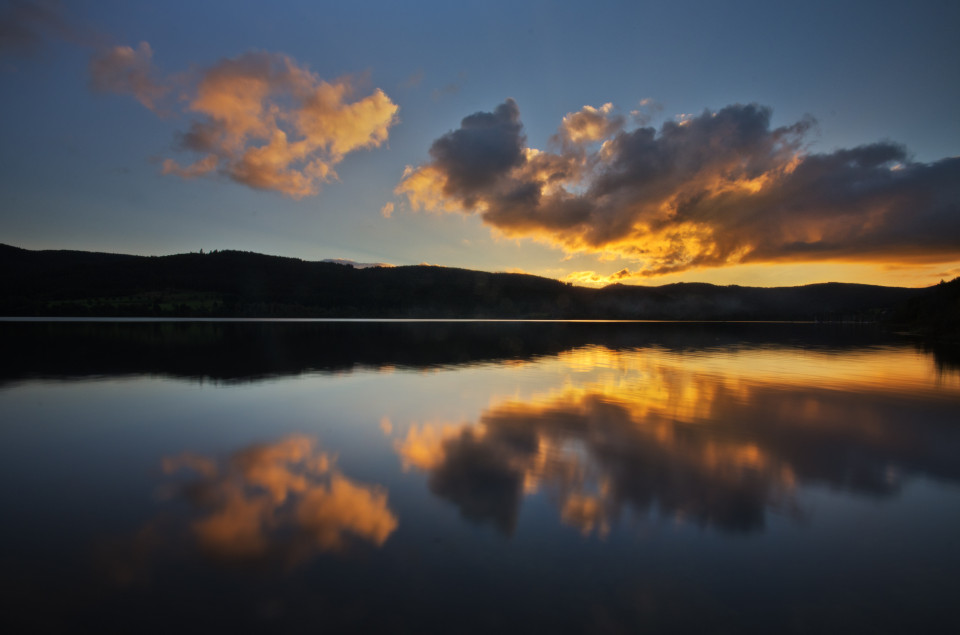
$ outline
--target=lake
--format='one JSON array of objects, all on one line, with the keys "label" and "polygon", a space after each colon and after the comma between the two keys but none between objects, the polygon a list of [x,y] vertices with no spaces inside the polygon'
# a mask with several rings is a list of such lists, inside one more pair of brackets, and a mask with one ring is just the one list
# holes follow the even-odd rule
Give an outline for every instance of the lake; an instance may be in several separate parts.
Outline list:
[{"label": "lake", "polygon": [[36,322],[0,322],[0,463],[3,511],[0,546],[3,620],[37,631],[175,632],[186,630],[422,632],[960,632],[960,355],[868,327],[810,324],[418,322]]}]

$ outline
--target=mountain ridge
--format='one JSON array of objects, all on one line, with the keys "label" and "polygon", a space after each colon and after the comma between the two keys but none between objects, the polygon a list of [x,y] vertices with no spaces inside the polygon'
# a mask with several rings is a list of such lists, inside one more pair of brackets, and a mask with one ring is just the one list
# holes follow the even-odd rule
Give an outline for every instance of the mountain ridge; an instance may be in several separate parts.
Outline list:
[{"label": "mountain ridge", "polygon": [[610,285],[599,290],[523,273],[495,273],[429,265],[367,267],[231,250],[152,256],[69,250],[29,250],[0,243],[0,314],[8,316],[77,316],[290,317],[646,319],[717,320],[881,320],[902,303],[930,292],[924,289],[833,282],[787,287],[720,286],[707,283],[683,282],[657,286]]}]

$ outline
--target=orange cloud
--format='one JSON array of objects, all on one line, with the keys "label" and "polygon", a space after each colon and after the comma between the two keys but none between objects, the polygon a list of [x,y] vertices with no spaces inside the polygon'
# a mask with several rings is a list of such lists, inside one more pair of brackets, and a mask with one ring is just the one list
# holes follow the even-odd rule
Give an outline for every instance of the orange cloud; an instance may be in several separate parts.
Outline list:
[{"label": "orange cloud", "polygon": [[595,532],[602,536],[606,535],[610,531],[609,511],[605,509],[604,501],[598,496],[587,495],[576,493],[572,493],[567,497],[562,506],[561,513],[561,520],[566,524],[579,528],[584,535],[589,535]]},{"label": "orange cloud", "polygon": [[762,262],[953,262],[960,254],[960,157],[927,164],[911,162],[904,147],[885,142],[821,154],[805,153],[806,136],[814,122],[808,118],[789,126],[770,128],[771,110],[754,104],[730,106],[665,122],[658,131],[650,126],[627,130],[611,105],[585,108],[565,116],[554,139],[560,151],[550,152],[527,147],[517,104],[509,99],[491,112],[476,112],[431,145],[429,163],[408,168],[394,192],[406,196],[414,210],[476,213],[500,235],[541,241],[571,253],[619,257],[631,263],[632,276],[660,275],[692,269]]},{"label": "orange cloud", "polygon": [[276,558],[291,566],[323,551],[336,551],[346,548],[352,537],[381,546],[398,526],[397,517],[389,510],[386,490],[382,488],[358,483],[342,475],[335,467],[333,458],[320,450],[310,437],[294,435],[269,444],[258,444],[234,453],[225,463],[190,453],[165,458],[162,465],[165,473],[172,475],[183,469],[189,469],[201,477],[184,490],[201,515],[190,524],[199,547],[218,558],[233,559]]},{"label": "orange cloud", "polygon": [[305,494],[296,511],[298,524],[311,535],[320,549],[325,550],[341,549],[344,545],[344,534],[348,532],[361,537],[378,546],[382,545],[397,527],[397,518],[387,511],[387,499],[385,491],[360,485],[340,475],[333,475],[328,488],[313,488]]},{"label": "orange cloud", "polygon": [[575,113],[568,113],[562,120],[556,138],[562,142],[573,144],[585,144],[600,141],[609,137],[619,131],[624,125],[623,118],[612,114],[614,108],[612,103],[607,103],[598,108],[586,105],[579,111]]},{"label": "orange cloud", "polygon": [[603,287],[616,283],[621,283],[642,277],[642,274],[631,272],[628,268],[624,268],[614,273],[607,275],[598,273],[594,271],[580,271],[572,272],[563,277],[562,281],[582,286]]},{"label": "orange cloud", "polygon": [[220,158],[212,153],[192,164],[186,166],[182,166],[172,159],[163,160],[162,169],[162,174],[173,174],[185,179],[190,179],[204,175],[216,170],[220,162]]},{"label": "orange cloud", "polygon": [[444,445],[451,439],[459,435],[462,427],[448,424],[425,424],[421,426],[413,425],[408,429],[405,438],[396,440],[393,447],[401,458],[405,470],[414,467],[425,470],[435,467],[442,459],[444,455]]},{"label": "orange cloud", "polygon": [[163,161],[163,173],[192,178],[218,172],[251,188],[278,191],[295,199],[317,194],[322,183],[337,179],[335,167],[347,154],[365,148],[379,147],[388,140],[389,129],[396,121],[398,106],[380,89],[357,99],[357,88],[348,76],[328,83],[286,55],[254,51],[189,74],[161,78],[153,66],[150,46],[144,42],[135,49],[119,45],[94,57],[90,65],[91,85],[98,90],[132,95],[151,110],[159,110],[159,102],[177,88],[186,114],[197,117],[179,141],[182,149],[199,154],[201,158],[185,165],[171,158]]},{"label": "orange cloud", "polygon": [[184,469],[191,470],[204,477],[211,478],[215,476],[218,468],[216,463],[213,459],[189,452],[185,452],[179,455],[170,457],[163,457],[161,464],[162,470],[164,474],[172,474]]},{"label": "orange cloud", "polygon": [[446,197],[443,193],[446,179],[440,170],[428,165],[415,169],[408,165],[404,172],[404,177],[402,181],[395,189],[396,194],[406,196],[413,210],[424,210],[453,212],[462,210],[461,205],[454,200]]}]

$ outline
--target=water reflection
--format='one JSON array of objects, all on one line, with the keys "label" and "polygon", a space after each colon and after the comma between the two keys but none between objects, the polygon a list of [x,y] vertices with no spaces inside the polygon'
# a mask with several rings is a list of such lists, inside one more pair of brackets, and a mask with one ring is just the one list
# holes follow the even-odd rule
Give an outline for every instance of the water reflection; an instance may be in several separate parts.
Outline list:
[{"label": "water reflection", "polygon": [[315,372],[339,372],[367,368],[448,368],[512,360],[533,361],[595,344],[618,351],[653,347],[680,352],[770,348],[851,353],[878,346],[914,346],[932,356],[944,372],[958,374],[960,357],[949,345],[913,342],[875,328],[832,325],[632,323],[610,324],[584,323],[364,323],[290,322],[237,323],[201,322],[91,323],[0,322],[0,341],[6,353],[0,357],[0,385],[28,378],[65,378],[134,375],[160,375],[203,381],[236,382]]},{"label": "water reflection", "polygon": [[0,478],[6,515],[0,529],[0,612],[24,632],[178,631],[189,625],[216,631],[491,632],[524,628],[555,632],[781,632],[955,632],[960,516],[960,378],[955,361],[886,334],[813,325],[166,324],[0,325]]},{"label": "water reflection", "polygon": [[239,450],[223,460],[188,452],[162,458],[161,469],[169,480],[160,488],[160,499],[166,502],[160,516],[146,524],[112,564],[115,577],[122,582],[136,578],[140,572],[121,563],[149,564],[151,558],[196,549],[209,560],[230,564],[253,564],[261,567],[287,569],[304,563],[325,552],[341,552],[361,542],[381,547],[398,526],[397,516],[389,509],[386,488],[357,482],[343,475],[335,466],[335,457],[321,450],[315,440],[303,435],[293,435],[273,442],[253,445]]},{"label": "water reflection", "polygon": [[561,521],[587,534],[604,535],[625,511],[726,531],[745,532],[763,529],[771,512],[799,520],[809,513],[798,493],[801,485],[819,485],[869,496],[893,496],[912,475],[960,481],[960,430],[956,427],[957,395],[941,400],[916,396],[916,388],[928,374],[928,362],[904,350],[878,349],[833,360],[827,353],[805,353],[803,357],[781,351],[702,352],[695,356],[659,351],[617,351],[595,346],[560,354],[555,363],[566,370],[563,385],[523,399],[507,398],[494,402],[475,422],[415,424],[394,432],[394,447],[405,468],[428,472],[430,491],[455,505],[464,518],[513,533],[524,498],[543,491],[555,504]]}]

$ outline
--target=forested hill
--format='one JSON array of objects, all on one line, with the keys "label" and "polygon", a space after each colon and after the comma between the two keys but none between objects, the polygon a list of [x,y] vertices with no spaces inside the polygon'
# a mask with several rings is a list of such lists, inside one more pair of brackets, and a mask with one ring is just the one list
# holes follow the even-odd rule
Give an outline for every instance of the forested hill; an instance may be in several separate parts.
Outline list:
[{"label": "forested hill", "polygon": [[927,290],[835,283],[776,288],[763,288],[684,283],[650,287],[614,285],[601,289],[585,288],[531,275],[483,272],[433,266],[376,267],[362,269],[343,264],[316,262],[237,251],[221,251],[153,257],[74,251],[33,251],[0,244],[0,314],[8,316],[185,316],[208,317],[496,318],[752,320],[876,319],[907,300],[922,296]]},{"label": "forested hill", "polygon": [[920,294],[896,306],[888,317],[888,321],[912,331],[960,342],[960,276],[949,282],[942,282],[927,289]]}]

